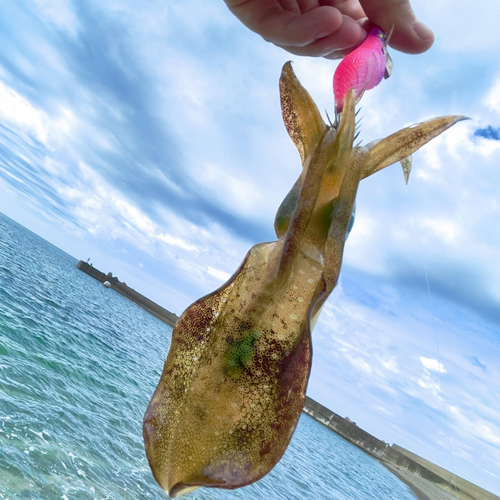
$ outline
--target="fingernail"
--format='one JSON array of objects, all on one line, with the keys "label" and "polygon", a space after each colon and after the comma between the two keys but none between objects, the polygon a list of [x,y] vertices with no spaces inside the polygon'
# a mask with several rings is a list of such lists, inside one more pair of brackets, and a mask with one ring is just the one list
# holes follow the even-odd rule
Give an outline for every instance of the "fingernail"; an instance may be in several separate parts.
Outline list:
[{"label": "fingernail", "polygon": [[434,35],[431,29],[426,26],[423,22],[419,21],[418,21],[414,24],[413,29],[414,31],[420,39],[425,40],[431,39],[435,36]]}]

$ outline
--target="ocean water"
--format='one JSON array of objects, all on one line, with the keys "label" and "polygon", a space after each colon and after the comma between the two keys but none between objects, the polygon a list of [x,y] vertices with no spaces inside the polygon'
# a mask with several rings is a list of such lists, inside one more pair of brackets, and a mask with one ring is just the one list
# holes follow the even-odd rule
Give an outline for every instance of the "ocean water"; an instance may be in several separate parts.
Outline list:
[{"label": "ocean water", "polygon": [[[76,268],[77,260],[0,214],[0,499],[167,499],[152,478],[143,449],[141,425],[143,414],[158,380],[169,345],[171,328],[112,290],[108,289]],[[256,484],[234,491],[203,489],[188,495],[187,500],[247,499],[410,500],[415,498],[408,488],[376,461],[308,416],[303,415],[286,454],[270,474]]]}]

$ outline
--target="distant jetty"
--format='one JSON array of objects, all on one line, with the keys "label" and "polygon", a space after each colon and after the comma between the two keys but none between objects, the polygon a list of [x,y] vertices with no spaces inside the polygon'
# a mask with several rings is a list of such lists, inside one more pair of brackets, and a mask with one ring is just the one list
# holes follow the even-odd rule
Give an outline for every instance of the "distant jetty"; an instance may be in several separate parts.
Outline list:
[{"label": "distant jetty", "polygon": [[92,266],[81,260],[77,263],[77,268],[96,279],[102,283],[109,282],[109,287],[115,290],[122,295],[169,325],[173,327],[178,320],[178,316],[145,297],[124,283],[120,282],[117,277],[113,277],[112,273],[105,274]]},{"label": "distant jetty", "polygon": [[362,429],[349,419],[342,417],[307,396],[303,411],[370,455],[377,459],[400,479],[410,487],[419,499],[438,500],[450,498],[464,500],[500,500],[497,496],[401,447],[396,444],[390,445],[378,439]]}]

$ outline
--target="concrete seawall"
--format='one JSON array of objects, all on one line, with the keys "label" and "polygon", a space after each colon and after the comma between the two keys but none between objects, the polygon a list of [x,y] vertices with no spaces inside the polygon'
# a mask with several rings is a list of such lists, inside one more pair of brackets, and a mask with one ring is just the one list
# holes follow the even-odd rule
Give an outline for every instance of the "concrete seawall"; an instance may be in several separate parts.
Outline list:
[{"label": "concrete seawall", "polygon": [[499,497],[467,481],[460,477],[455,475],[443,468],[438,466],[419,456],[393,443],[392,448],[394,451],[406,456],[410,459],[424,467],[455,486],[461,491],[467,493],[471,498],[489,500],[498,500]]},{"label": "concrete seawall", "polygon": [[102,283],[107,281],[110,283],[110,287],[122,295],[169,325],[173,327],[178,319],[177,315],[165,309],[128,286],[124,283],[120,282],[117,277],[113,277],[111,273],[105,274],[92,266],[81,260],[77,263],[77,268],[96,279]]},{"label": "concrete seawall", "polygon": [[360,428],[353,422],[340,416],[307,396],[303,411],[370,455],[376,458],[386,465],[399,471],[408,471],[432,483],[452,497],[462,500],[500,500],[497,496],[442,468],[395,444],[391,445],[380,440]]}]

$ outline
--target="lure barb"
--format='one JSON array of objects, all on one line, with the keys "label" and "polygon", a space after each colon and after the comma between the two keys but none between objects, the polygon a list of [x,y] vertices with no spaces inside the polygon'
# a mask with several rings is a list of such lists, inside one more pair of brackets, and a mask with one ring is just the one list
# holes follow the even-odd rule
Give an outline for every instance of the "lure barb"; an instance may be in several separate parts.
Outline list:
[{"label": "lure barb", "polygon": [[391,76],[393,68],[393,62],[391,57],[387,49],[389,43],[393,33],[394,29],[394,24],[393,24],[389,33],[388,33],[383,45],[384,49],[384,52],[386,59],[384,77],[384,79],[388,79]]}]

